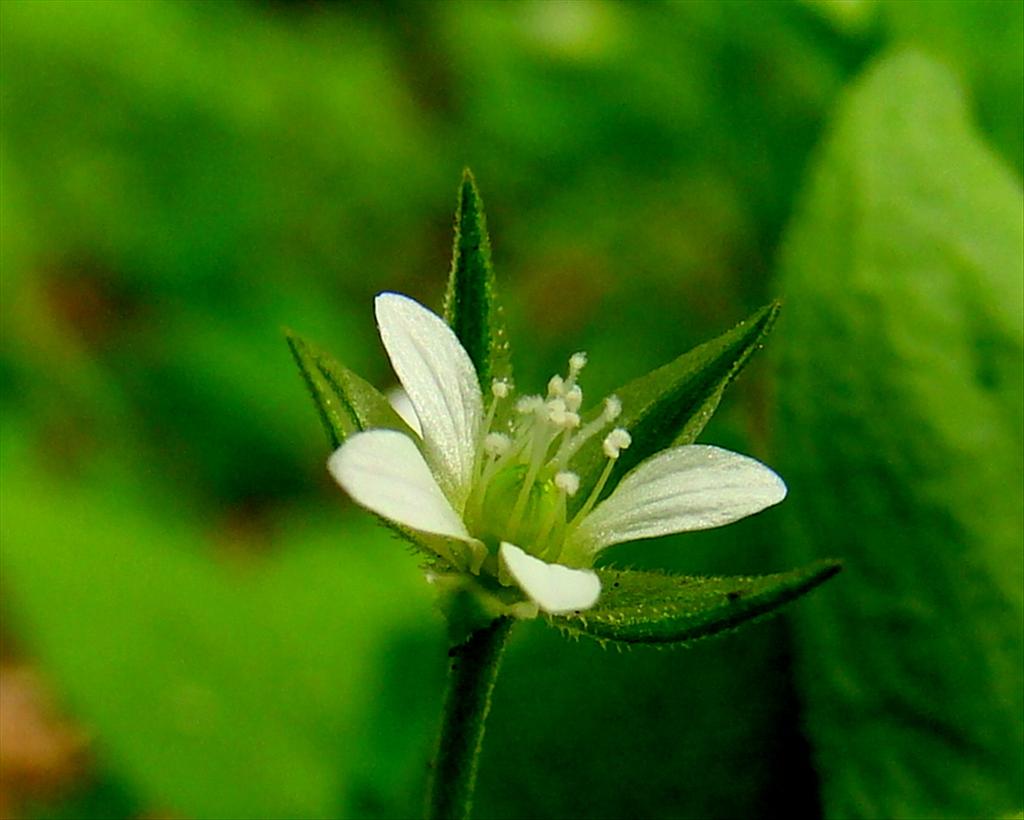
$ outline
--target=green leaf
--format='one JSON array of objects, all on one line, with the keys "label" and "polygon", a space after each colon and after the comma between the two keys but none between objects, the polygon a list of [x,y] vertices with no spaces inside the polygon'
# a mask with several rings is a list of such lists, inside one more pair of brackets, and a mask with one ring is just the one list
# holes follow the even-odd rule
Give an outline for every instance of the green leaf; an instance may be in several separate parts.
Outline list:
[{"label": "green leaf", "polygon": [[286,330],[287,342],[320,416],[332,449],[336,448],[351,434],[362,430],[378,428],[393,429],[412,434],[409,428],[378,390],[317,347],[303,340],[290,330]]},{"label": "green leaf", "polygon": [[1017,177],[997,160],[972,128],[962,92],[944,67],[914,53],[901,53],[877,62],[847,95],[816,162],[804,200],[787,235],[781,279],[789,310],[778,341],[779,411],[776,461],[791,490],[780,510],[787,524],[787,559],[804,562],[825,551],[843,556],[849,574],[830,596],[817,596],[795,614],[800,679],[828,817],[985,817],[1019,809],[1024,781],[1024,664],[1024,568],[1022,560],[1022,316],[1021,261],[1024,256],[1024,199]]},{"label": "green leaf", "polygon": [[[414,638],[441,653],[442,647],[431,613],[433,595],[387,533],[362,516],[341,527],[338,515],[310,506],[276,519],[273,536],[234,536],[233,544],[251,557],[245,568],[225,555],[222,536],[162,500],[175,494],[162,486],[146,486],[132,461],[90,466],[91,482],[76,482],[45,468],[20,439],[7,435],[0,449],[0,482],[4,489],[4,543],[0,555],[0,574],[5,584],[4,624],[31,638],[33,658],[40,660],[69,713],[95,736],[95,754],[149,806],[159,805],[170,816],[221,818],[330,818],[354,814],[342,806],[357,785],[353,779],[380,727],[366,721],[364,711],[387,673],[428,682],[435,665],[427,660],[397,668],[410,655],[395,648],[395,640]],[[257,558],[252,550],[257,541],[270,548]]]},{"label": "green leaf", "polygon": [[1024,116],[1024,74],[1021,55],[1024,50],[1024,4],[1011,2],[890,3],[878,4],[880,22],[891,40],[914,45],[942,60],[945,65],[954,68],[967,85],[980,123],[991,142],[1016,169],[1018,173],[1024,171],[1024,129],[1020,126]]},{"label": "green leaf", "polygon": [[445,319],[453,329],[475,366],[481,385],[486,391],[492,379],[510,376],[509,348],[502,311],[496,297],[495,278],[491,261],[490,246],[483,205],[471,171],[465,169],[460,187],[456,215],[452,265],[445,300]]},{"label": "green leaf", "polygon": [[[622,452],[608,483],[608,492],[625,473],[651,455],[668,447],[693,443],[715,411],[725,389],[736,377],[773,327],[781,307],[777,301],[767,305],[726,333],[689,351],[673,361],[613,391],[622,403],[622,413],[616,424],[629,430],[632,436],[632,445]],[[601,437],[595,436],[582,447],[573,464],[581,479],[580,490],[571,500],[571,509],[576,510],[584,503],[608,461],[603,453]]]},{"label": "green leaf", "polygon": [[703,577],[670,575],[656,572],[604,569],[597,570],[602,582],[601,598],[594,608],[578,614],[550,617],[550,622],[570,633],[598,639],[631,644],[671,644],[684,643],[717,634],[774,612],[783,605],[796,599],[835,575],[842,568],[838,561],[821,561],[806,567],[778,574],[748,577]]}]

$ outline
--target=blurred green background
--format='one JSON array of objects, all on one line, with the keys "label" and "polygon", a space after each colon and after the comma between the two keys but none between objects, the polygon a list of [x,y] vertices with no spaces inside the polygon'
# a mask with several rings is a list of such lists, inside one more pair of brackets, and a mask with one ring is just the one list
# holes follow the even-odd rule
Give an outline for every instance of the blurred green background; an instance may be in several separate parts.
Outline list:
[{"label": "blurred green background", "polygon": [[593,398],[727,328],[776,295],[786,306],[769,348],[731,389],[701,440],[756,455],[778,469],[791,486],[786,504],[727,529],[620,547],[616,563],[704,574],[762,573],[826,555],[845,558],[847,572],[778,619],[685,650],[621,652],[564,640],[538,623],[520,627],[505,658],[482,760],[476,814],[479,818],[998,817],[1022,810],[1022,223],[1024,8],[1019,2],[449,2],[0,2],[0,216],[2,220],[0,814],[15,817],[417,817],[444,684],[444,628],[413,558],[342,496],[325,472],[326,442],[280,333],[288,324],[382,388],[394,383],[372,325],[372,295],[398,289],[438,309],[450,257],[451,217],[462,166],[473,167],[485,200],[520,386],[541,385],[578,348],[591,354],[583,386]]}]

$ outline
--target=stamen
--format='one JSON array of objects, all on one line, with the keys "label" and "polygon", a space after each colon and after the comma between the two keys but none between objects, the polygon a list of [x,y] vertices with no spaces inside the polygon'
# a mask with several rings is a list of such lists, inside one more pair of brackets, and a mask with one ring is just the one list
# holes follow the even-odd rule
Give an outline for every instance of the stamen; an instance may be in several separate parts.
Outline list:
[{"label": "stamen", "polygon": [[[549,448],[552,437],[552,431],[547,418],[542,411],[548,408],[550,416],[550,408],[542,402],[537,407],[530,445],[529,461],[526,475],[518,497],[508,520],[506,528],[514,538],[518,530],[520,521],[527,504],[531,490],[542,466]],[[552,400],[551,405],[565,405],[560,399]]]},{"label": "stamen", "polygon": [[556,465],[560,468],[564,468],[575,453],[592,437],[621,414],[622,406],[617,396],[612,395],[606,398],[602,414],[582,428],[577,434],[564,442],[555,458]]},{"label": "stamen", "polygon": [[581,351],[572,355],[569,360],[569,371],[563,385],[564,392],[568,392],[576,384],[576,380],[580,372],[585,366],[587,362],[587,355]]},{"label": "stamen", "polygon": [[627,449],[631,443],[631,436],[628,431],[622,428],[615,428],[604,439],[603,448],[608,460],[598,480],[585,503],[576,514],[567,529],[567,536],[589,513],[599,498],[616,463],[622,450]]},{"label": "stamen", "polygon": [[[509,395],[511,387],[509,382],[504,379],[494,379],[491,384],[492,399],[482,426],[481,434],[484,443],[483,450],[487,452],[487,442],[496,415],[497,407],[500,401]],[[478,478],[481,467],[480,453],[478,450],[474,466],[474,476]]]},{"label": "stamen", "polygon": [[606,456],[610,459],[614,460],[618,458],[621,450],[626,449],[631,445],[631,435],[624,428],[615,428],[606,437],[603,443],[603,449]]},{"label": "stamen", "polygon": [[548,398],[555,398],[562,397],[565,393],[563,377],[556,375],[549,380],[548,387]]},{"label": "stamen", "polygon": [[574,429],[580,425],[580,419],[578,414],[567,409],[565,399],[556,399],[548,403],[547,407],[548,411],[548,420],[558,428],[566,430]]},{"label": "stamen", "polygon": [[583,394],[581,388],[577,385],[573,385],[569,390],[565,391],[565,397],[566,407],[571,411],[578,411],[582,403]]},{"label": "stamen", "polygon": [[554,483],[556,487],[568,496],[573,496],[578,491],[580,482],[578,474],[570,471],[561,471],[556,474],[554,478]]},{"label": "stamen", "polygon": [[516,405],[516,411],[524,415],[531,414],[544,405],[544,401],[539,395],[529,395],[518,398]]},{"label": "stamen", "polygon": [[[561,471],[555,475],[553,482],[556,488],[561,492],[562,496],[557,504],[551,506],[545,516],[535,542],[538,556],[545,560],[557,558],[561,540],[559,539],[553,543],[546,544],[556,520],[560,516],[565,517],[565,499],[573,495],[578,491],[580,480],[578,474],[568,471]],[[553,551],[554,555],[548,556]]]},{"label": "stamen", "polygon": [[507,453],[512,443],[509,436],[501,433],[489,433],[485,438],[483,447],[486,453],[493,458],[499,458]]}]

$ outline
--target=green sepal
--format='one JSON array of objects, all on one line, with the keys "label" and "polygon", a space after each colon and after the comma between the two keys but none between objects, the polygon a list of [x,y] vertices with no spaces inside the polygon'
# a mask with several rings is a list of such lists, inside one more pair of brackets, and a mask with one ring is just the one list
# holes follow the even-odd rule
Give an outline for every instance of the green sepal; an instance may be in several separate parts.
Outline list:
[{"label": "green sepal", "polygon": [[[753,353],[763,346],[763,341],[774,325],[781,307],[779,302],[771,302],[726,333],[689,351],[673,361],[612,391],[622,402],[622,413],[615,424],[628,430],[632,437],[632,445],[621,453],[608,483],[606,492],[614,488],[623,475],[646,458],[669,447],[690,444],[697,438],[715,410],[725,389],[741,371]],[[570,501],[570,511],[578,509],[588,497],[607,461],[602,448],[602,438],[596,435],[584,445],[573,461],[573,467],[580,477],[580,489]]]},{"label": "green sepal", "polygon": [[[332,450],[337,448],[351,434],[370,429],[390,429],[402,432],[418,443],[419,439],[391,406],[386,397],[375,388],[322,350],[286,328],[285,333],[287,342],[320,416]],[[413,531],[378,515],[378,520],[420,553],[426,556],[440,569],[446,569],[458,563],[453,551],[459,544],[443,537]]]},{"label": "green sepal", "polygon": [[452,264],[446,292],[444,316],[474,363],[482,389],[486,391],[493,378],[508,378],[511,374],[509,348],[503,314],[496,296],[495,278],[491,258],[490,245],[483,205],[474,178],[469,170],[465,169],[460,187],[455,220]]},{"label": "green sepal", "polygon": [[783,573],[760,576],[703,577],[672,575],[656,572],[604,569],[596,570],[602,581],[601,597],[595,607],[577,614],[548,617],[550,623],[573,635],[584,635],[598,640],[630,644],[682,644],[734,629],[745,623],[768,615],[826,581],[840,571],[841,563],[835,560],[825,560]]},{"label": "green sepal", "polygon": [[398,430],[416,438],[408,426],[391,406],[386,397],[371,385],[323,351],[286,328],[285,333],[287,342],[320,416],[332,449],[336,448],[351,434],[364,430],[379,428]]}]

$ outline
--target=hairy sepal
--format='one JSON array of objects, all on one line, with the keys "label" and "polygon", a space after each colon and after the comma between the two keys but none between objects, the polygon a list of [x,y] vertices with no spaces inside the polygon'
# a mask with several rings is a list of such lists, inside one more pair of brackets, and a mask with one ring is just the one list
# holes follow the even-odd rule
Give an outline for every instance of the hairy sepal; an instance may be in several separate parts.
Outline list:
[{"label": "hairy sepal", "polygon": [[475,181],[470,171],[465,169],[460,187],[456,213],[452,264],[446,293],[444,317],[466,350],[476,369],[482,389],[486,392],[492,379],[511,377],[509,348],[502,311],[496,295],[495,277],[491,260],[490,243],[483,206]]},{"label": "hairy sepal", "polygon": [[385,396],[374,387],[316,346],[306,341],[290,330],[285,330],[286,340],[319,414],[332,449],[336,449],[348,436],[361,431],[380,428],[398,430],[417,440],[415,435],[392,407]]},{"label": "hairy sepal", "polygon": [[586,611],[548,618],[549,623],[572,635],[583,635],[600,641],[634,645],[657,645],[684,644],[724,632],[774,613],[782,606],[797,599],[837,574],[842,567],[839,561],[825,560],[783,573],[759,576],[704,577],[673,575],[658,572],[604,569],[597,570],[602,582],[602,595],[596,606]]},{"label": "hairy sepal", "polygon": [[[627,429],[632,437],[631,447],[623,451],[607,485],[609,492],[623,475],[646,458],[668,447],[689,444],[695,441],[717,407],[725,388],[736,378],[754,352],[762,347],[765,338],[775,324],[781,305],[773,301],[726,333],[689,351],[673,361],[612,391],[622,402],[622,413],[615,423]],[[580,477],[580,490],[572,500],[571,509],[578,509],[596,483],[606,462],[600,437],[594,437],[583,447],[573,462]]]}]

